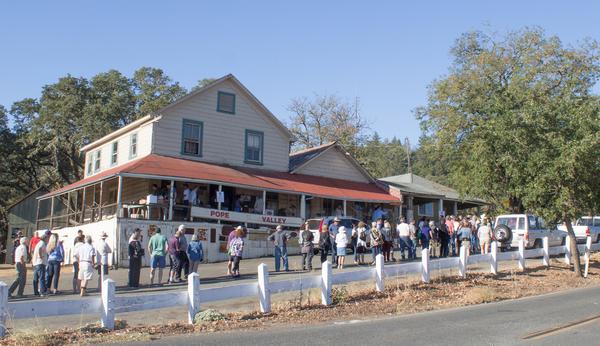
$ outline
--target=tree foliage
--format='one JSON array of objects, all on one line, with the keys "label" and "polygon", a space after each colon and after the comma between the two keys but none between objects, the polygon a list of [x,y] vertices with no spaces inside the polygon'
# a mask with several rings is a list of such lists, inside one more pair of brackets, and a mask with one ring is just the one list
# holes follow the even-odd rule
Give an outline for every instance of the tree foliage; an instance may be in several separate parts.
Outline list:
[{"label": "tree foliage", "polygon": [[541,215],[551,222],[565,222],[572,233],[570,222],[581,215],[595,211],[600,197],[600,126],[599,97],[591,92],[600,75],[598,45],[591,40],[576,47],[565,47],[557,37],[545,35],[541,29],[525,29],[498,39],[481,32],[470,32],[459,38],[452,50],[454,61],[447,76],[432,83],[430,87],[428,104],[415,112],[424,130],[423,145],[426,151],[433,154],[448,165],[449,180],[464,194],[479,196],[496,205],[502,205],[509,201],[513,208],[522,208]]}]

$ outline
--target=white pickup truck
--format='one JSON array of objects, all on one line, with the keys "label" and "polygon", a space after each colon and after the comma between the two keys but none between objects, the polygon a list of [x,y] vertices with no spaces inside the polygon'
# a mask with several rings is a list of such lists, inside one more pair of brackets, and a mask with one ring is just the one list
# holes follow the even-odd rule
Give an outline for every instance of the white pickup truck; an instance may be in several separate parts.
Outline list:
[{"label": "white pickup truck", "polygon": [[547,236],[549,240],[549,246],[557,246],[563,244],[567,233],[555,228],[548,228],[542,218],[527,214],[508,214],[506,215],[499,215],[496,219],[494,231],[494,237],[499,242],[501,250],[506,250],[512,248],[517,248],[520,239],[525,239],[525,248],[541,248],[543,245],[543,238]]},{"label": "white pickup truck", "polygon": [[[597,243],[600,242],[600,216],[585,216],[577,220],[573,228],[577,242],[585,242],[587,237],[591,236],[593,242]],[[559,225],[558,228],[563,231],[568,231],[564,225]]]}]

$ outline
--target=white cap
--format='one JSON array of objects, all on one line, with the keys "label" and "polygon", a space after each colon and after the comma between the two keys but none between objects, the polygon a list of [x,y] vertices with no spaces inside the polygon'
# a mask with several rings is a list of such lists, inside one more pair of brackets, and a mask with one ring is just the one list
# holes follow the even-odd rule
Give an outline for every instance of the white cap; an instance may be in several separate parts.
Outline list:
[{"label": "white cap", "polygon": [[185,229],[185,225],[181,224],[178,226],[178,231],[184,231]]}]

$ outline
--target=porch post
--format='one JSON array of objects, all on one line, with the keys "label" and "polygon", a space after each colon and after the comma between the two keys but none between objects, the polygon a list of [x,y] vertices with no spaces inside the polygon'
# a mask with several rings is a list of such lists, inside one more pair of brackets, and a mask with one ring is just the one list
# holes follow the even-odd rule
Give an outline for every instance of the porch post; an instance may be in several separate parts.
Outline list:
[{"label": "porch post", "polygon": [[300,210],[300,216],[304,221],[306,218],[306,195],[304,194],[301,195]]},{"label": "porch post", "polygon": [[[36,218],[35,228],[36,230],[39,229],[39,216],[40,204],[42,200],[40,199],[37,200]],[[25,236],[30,237],[27,231],[25,235]]]},{"label": "porch post", "polygon": [[263,202],[262,209],[263,210],[262,214],[265,215],[266,213],[266,197],[267,193],[266,190],[263,190],[263,194],[262,201]]},{"label": "porch post", "polygon": [[80,223],[82,224],[84,223],[86,204],[86,188],[84,185],[83,189],[82,206],[81,216]]},{"label": "porch post", "polygon": [[[221,210],[221,202],[219,198],[219,194],[217,194],[218,208],[218,210]],[[222,190],[222,185],[218,185],[218,192],[221,192]]]},{"label": "porch post", "polygon": [[98,217],[98,221],[102,220],[102,208],[103,190],[103,181],[101,181],[100,184],[99,205],[99,210]]},{"label": "porch post", "polygon": [[347,202],[344,198],[343,203],[343,216],[347,216]]},{"label": "porch post", "polygon": [[443,199],[439,199],[439,210],[438,215],[441,222],[441,220],[445,213],[443,203]]},{"label": "porch post", "polygon": [[67,216],[66,218],[67,222],[67,226],[69,226],[70,214],[71,214],[70,211],[71,211],[70,208],[71,207],[70,202],[70,192],[67,192],[67,206],[66,211],[67,209]]},{"label": "porch post", "polygon": [[49,229],[51,230],[53,226],[53,222],[54,208],[54,196],[52,196],[51,199],[51,205],[50,218]]},{"label": "porch post", "polygon": [[116,215],[117,217],[121,217],[122,215],[122,186],[123,178],[120,174],[118,177],[118,181],[117,200],[117,211]]},{"label": "porch post", "polygon": [[170,182],[171,185],[169,199],[169,218],[167,218],[171,221],[173,218],[173,208],[175,196],[175,182],[176,181],[172,180]]},{"label": "porch post", "polygon": [[454,201],[453,204],[453,214],[455,217],[458,213],[458,206],[456,201]]}]

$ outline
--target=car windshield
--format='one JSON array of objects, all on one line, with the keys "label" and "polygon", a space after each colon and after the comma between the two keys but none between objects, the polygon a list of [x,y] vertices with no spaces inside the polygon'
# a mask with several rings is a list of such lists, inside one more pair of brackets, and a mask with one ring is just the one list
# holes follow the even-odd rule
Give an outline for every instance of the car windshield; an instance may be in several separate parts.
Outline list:
[{"label": "car windshield", "polygon": [[511,229],[516,229],[517,225],[517,217],[499,217],[497,221],[497,224],[500,225],[504,225],[510,228]]},{"label": "car windshield", "polygon": [[593,225],[592,218],[582,218],[578,220],[577,225],[584,226],[591,226]]}]

